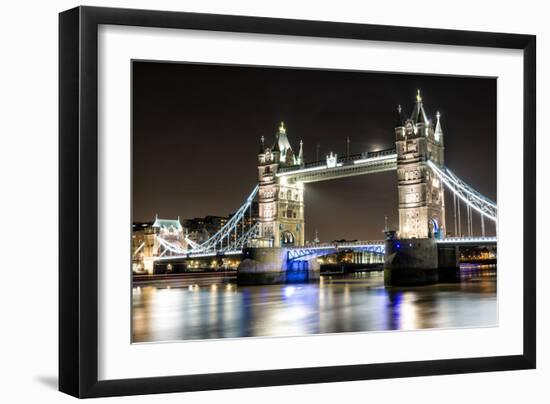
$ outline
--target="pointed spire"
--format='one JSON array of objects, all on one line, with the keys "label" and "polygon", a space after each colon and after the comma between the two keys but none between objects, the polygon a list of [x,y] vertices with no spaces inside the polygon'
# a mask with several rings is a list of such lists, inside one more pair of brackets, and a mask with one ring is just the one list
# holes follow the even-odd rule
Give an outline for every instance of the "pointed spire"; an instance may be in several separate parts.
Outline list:
[{"label": "pointed spire", "polygon": [[405,114],[404,116],[403,110],[401,104],[399,104],[397,108],[397,113],[398,119],[396,123],[396,127],[399,127],[404,126],[406,119]]},{"label": "pointed spire", "polygon": [[295,156],[289,141],[284,122],[281,122],[276,133],[276,138],[273,150],[280,153],[280,157],[281,163],[289,165],[295,164]]},{"label": "pointed spire", "polygon": [[265,154],[265,148],[264,139],[265,141],[263,134],[260,139],[260,145],[259,154]]},{"label": "pointed spire", "polygon": [[304,141],[300,140],[300,145],[299,152],[297,160],[297,165],[298,163],[300,165],[304,163],[303,158],[303,142]]},{"label": "pointed spire", "polygon": [[279,134],[276,134],[276,136],[274,144],[272,148],[272,151],[275,152],[280,152],[279,141]]},{"label": "pointed spire", "polygon": [[425,112],[423,107],[421,94],[419,88],[417,91],[415,107],[414,106],[413,112],[411,116],[411,120],[416,124],[417,123],[422,123],[427,124],[428,120]]},{"label": "pointed spire", "polygon": [[279,133],[284,134],[286,134],[286,129],[283,121],[281,121],[279,128]]},{"label": "pointed spire", "polygon": [[434,134],[435,140],[438,141],[442,138],[443,134],[443,133],[440,121],[440,112],[438,111],[436,115],[437,120],[435,129]]}]

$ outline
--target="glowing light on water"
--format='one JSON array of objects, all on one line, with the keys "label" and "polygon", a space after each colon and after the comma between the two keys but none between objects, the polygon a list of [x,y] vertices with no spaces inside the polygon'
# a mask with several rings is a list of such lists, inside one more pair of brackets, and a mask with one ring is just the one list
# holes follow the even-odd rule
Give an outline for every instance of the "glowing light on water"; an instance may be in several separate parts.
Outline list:
[{"label": "glowing light on water", "polygon": [[414,294],[409,293],[405,293],[402,300],[400,310],[400,321],[399,328],[405,330],[411,330],[419,328],[417,312],[417,303]]},{"label": "glowing light on water", "polygon": [[284,289],[284,293],[285,297],[291,297],[296,291],[296,287],[292,286],[286,286]]}]

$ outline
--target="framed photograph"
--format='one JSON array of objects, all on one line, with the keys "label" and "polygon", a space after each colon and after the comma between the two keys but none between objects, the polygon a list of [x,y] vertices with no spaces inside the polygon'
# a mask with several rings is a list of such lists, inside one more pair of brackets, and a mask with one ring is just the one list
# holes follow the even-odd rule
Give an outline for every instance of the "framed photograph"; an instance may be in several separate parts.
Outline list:
[{"label": "framed photograph", "polygon": [[60,13],[60,121],[60,258],[59,390],[79,398],[524,369],[536,366],[535,189],[536,37],[525,35],[157,11],[80,7]]}]

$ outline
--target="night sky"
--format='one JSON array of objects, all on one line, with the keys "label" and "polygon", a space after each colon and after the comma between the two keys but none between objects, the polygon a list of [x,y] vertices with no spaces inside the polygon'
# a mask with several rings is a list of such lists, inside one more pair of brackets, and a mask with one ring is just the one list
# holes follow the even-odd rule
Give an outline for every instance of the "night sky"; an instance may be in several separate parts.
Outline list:
[{"label": "night sky", "polygon": [[[346,155],[346,137],[351,139],[351,154],[393,147],[397,104],[401,104],[408,116],[412,111],[417,89],[421,90],[425,110],[432,121],[439,110],[445,138],[445,161],[449,168],[484,195],[496,201],[496,79],[444,76],[431,76],[340,71],[148,62],[133,62],[133,221],[151,221],[156,213],[163,218],[191,218],[212,215],[226,216],[238,208],[257,182],[257,155],[261,135],[271,146],[280,121],[284,121],[292,147],[297,154],[300,138],[304,143],[305,162],[316,160],[316,144],[322,158],[332,150],[340,156]],[[322,242],[337,239],[381,239],[385,214],[393,227],[398,226],[396,172],[388,172],[310,184],[305,188],[305,222],[306,240],[312,240],[316,228]],[[447,229],[453,231],[452,198],[446,194]],[[474,231],[479,233],[479,215],[475,214]],[[487,234],[495,234],[493,225],[487,227]],[[466,213],[463,208],[463,226],[464,230]]]}]

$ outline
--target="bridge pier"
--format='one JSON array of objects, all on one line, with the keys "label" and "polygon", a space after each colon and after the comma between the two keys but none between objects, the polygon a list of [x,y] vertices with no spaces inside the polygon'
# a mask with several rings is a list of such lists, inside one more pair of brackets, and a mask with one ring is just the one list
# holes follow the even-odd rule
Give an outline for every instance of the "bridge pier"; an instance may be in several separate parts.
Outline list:
[{"label": "bridge pier", "polygon": [[385,250],[384,281],[386,285],[420,285],[433,284],[438,282],[438,265],[437,246],[434,239],[418,239],[390,239],[386,241]]},{"label": "bridge pier", "polygon": [[243,250],[243,258],[237,270],[237,283],[243,285],[251,285],[274,284],[298,282],[304,282],[319,279],[320,267],[315,258],[302,261],[288,261],[288,250],[284,248],[269,248],[247,248]]},{"label": "bridge pier", "polygon": [[438,244],[438,270],[439,282],[444,282],[448,283],[453,282],[460,282],[459,250],[458,246]]},{"label": "bridge pier", "polygon": [[435,240],[430,238],[422,239],[397,239],[391,238],[386,241],[385,248],[384,281],[387,286],[410,286],[434,284],[440,282],[451,282],[460,280],[458,257],[458,247],[438,245]]}]

